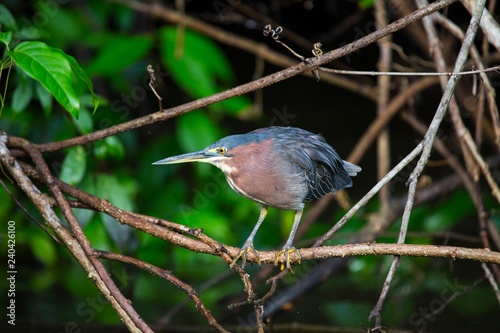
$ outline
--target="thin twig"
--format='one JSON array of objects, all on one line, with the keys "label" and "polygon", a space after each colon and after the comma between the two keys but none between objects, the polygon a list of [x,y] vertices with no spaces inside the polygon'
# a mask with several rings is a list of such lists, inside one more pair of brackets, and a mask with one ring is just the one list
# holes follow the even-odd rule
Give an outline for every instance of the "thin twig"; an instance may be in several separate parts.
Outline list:
[{"label": "thin twig", "polygon": [[[304,72],[308,72],[319,66],[339,58],[363,48],[381,38],[389,34],[402,29],[412,23],[455,2],[457,0],[440,0],[416,11],[409,15],[390,24],[383,29],[375,31],[355,41],[340,48],[326,53],[319,57],[309,58],[308,63],[300,63],[291,67],[256,80],[222,92],[175,107],[151,114],[117,125],[81,136],[57,142],[53,142],[39,145],[40,152],[49,152],[64,149],[75,145],[79,145],[98,140],[130,130],[166,120],[180,115],[221,101],[236,96],[245,94],[292,77]],[[138,10],[143,10],[153,14],[163,10],[162,6],[155,4],[151,6],[136,2],[125,2],[130,6]],[[357,92],[360,93],[359,86],[356,86]]]},{"label": "thin twig", "polygon": [[[175,24],[182,21],[187,28],[200,33],[214,40],[227,45],[231,47],[240,49],[263,59],[269,63],[279,67],[286,68],[292,67],[297,63],[296,59],[292,58],[270,49],[264,44],[253,41],[243,36],[237,35],[227,30],[224,30],[193,17],[184,15],[181,13],[159,3],[150,3],[138,1],[118,0],[112,0],[127,6],[135,11]],[[376,100],[376,93],[370,85],[347,78],[337,76],[325,73],[321,81],[329,83],[350,91],[355,92],[360,95],[371,100]],[[309,76],[308,70],[302,74]]]},{"label": "thin twig", "polygon": [[[190,301],[189,294],[186,298],[178,302],[164,315],[156,321],[154,326],[163,327],[171,324],[173,317],[174,319],[183,308],[184,310],[186,306]],[[200,294],[207,290],[223,281],[232,276],[232,272],[230,270],[226,270],[213,277],[201,284],[196,287],[196,288]]]},{"label": "thin twig", "polygon": [[[96,266],[103,265],[96,259],[99,264],[93,262],[82,245],[63,225],[57,215],[52,209],[47,199],[47,196],[38,189],[24,173],[20,166],[11,154],[6,145],[7,141],[6,133],[0,132],[0,160],[20,187],[27,195],[37,207],[49,227],[56,233],[58,237],[65,246],[77,260],[100,291],[111,304],[129,330],[133,332],[152,332],[135,311],[129,302],[125,299],[109,276],[103,277],[102,272],[97,270]],[[143,325],[137,323],[142,320]]]},{"label": "thin twig", "polygon": [[496,199],[499,204],[500,202],[500,190],[497,183],[493,178],[489,169],[487,165],[477,150],[477,147],[473,141],[471,135],[466,135],[462,138],[464,138],[465,142],[471,153],[475,159],[485,177],[487,182],[490,187],[492,195]]},{"label": "thin twig", "polygon": [[482,263],[481,266],[485,273],[485,276],[486,278],[489,282],[499,303],[500,306],[500,290],[496,281],[495,280],[493,275],[488,267],[489,266],[485,263]]},{"label": "thin twig", "polygon": [[473,75],[491,72],[499,73],[500,69],[500,65],[483,69],[455,72],[400,72],[378,71],[364,71],[342,70],[320,67],[320,70],[336,74],[351,75],[376,76],[395,76],[418,77],[440,76],[465,75]]},{"label": "thin twig", "polygon": [[[459,139],[458,142],[460,146],[467,169],[476,184],[476,189],[477,195],[480,199],[476,205],[477,209],[478,222],[483,243],[484,248],[490,248],[490,239],[487,237],[488,225],[487,213],[484,202],[479,190],[479,162],[475,158],[483,159],[481,157],[472,153],[466,143],[469,139],[473,142],[470,132],[465,126],[461,116],[461,112],[456,99],[452,97],[449,105],[452,123],[455,131]],[[431,15],[423,20],[433,53],[434,59],[438,70],[442,71],[446,69],[446,64],[441,47],[437,38],[437,33],[432,21],[437,19],[438,15]],[[473,19],[478,15],[484,15],[484,19],[470,22],[478,25],[488,20],[487,13],[483,5],[480,10],[481,12],[477,14],[478,5],[484,1],[475,3]],[[476,58],[477,66],[482,66],[479,55],[474,55],[474,50],[471,46],[471,55]],[[494,273],[499,281],[500,279],[500,267],[493,266]],[[491,105],[491,109],[496,111],[493,113],[499,113],[494,100]],[[443,90],[446,84],[446,79],[440,78]],[[470,36],[466,33],[464,41],[469,43]],[[496,114],[491,119],[497,122],[498,122],[498,115]],[[496,146],[500,147],[499,139],[497,135],[496,142]],[[500,29],[496,28],[498,33]],[[484,32],[487,34],[493,32]],[[457,29],[450,29],[454,31]]]},{"label": "thin twig", "polygon": [[[390,133],[388,128],[384,128],[379,134],[377,138],[377,179],[381,179],[387,174],[390,169],[391,163]],[[390,99],[390,92],[391,78],[388,76],[378,76],[377,83],[379,97],[377,100],[377,114],[381,115],[385,113]],[[389,45],[391,44],[391,34],[377,41],[380,55],[377,66],[380,71],[390,71],[392,62],[392,51]],[[384,5],[385,1],[379,0],[375,0],[375,17],[378,30],[384,27],[388,24],[387,11]],[[379,195],[381,204],[380,213],[381,219],[389,214],[390,207],[389,206],[391,199],[390,190],[389,186],[385,186],[380,189]]]},{"label": "thin twig", "polygon": [[[453,169],[455,173],[460,179],[462,183],[469,193],[473,202],[477,206],[481,205],[481,200],[475,188],[474,184],[472,180],[466,171],[462,166],[457,158],[450,151],[444,142],[438,137],[436,137],[433,142],[434,146],[439,153],[445,158],[448,165]],[[418,120],[415,115],[406,112],[401,114],[401,118],[409,124],[415,131],[419,133],[423,136],[425,136],[428,130],[428,127]]]},{"label": "thin twig", "polygon": [[133,265],[152,274],[171,282],[175,286],[183,291],[193,302],[200,313],[205,317],[210,325],[220,332],[229,332],[223,328],[211,314],[209,310],[204,305],[195,289],[191,286],[178,278],[169,271],[160,268],[151,264],[132,257],[120,254],[98,250],[94,250],[94,255],[100,258],[117,261]]},{"label": "thin twig", "polygon": [[297,58],[303,62],[306,58],[296,52],[290,47],[285,43],[280,40],[279,39],[280,35],[283,30],[282,26],[277,26],[274,30],[271,25],[266,25],[263,29],[263,35],[265,36],[269,36],[277,43],[283,46],[284,47]]},{"label": "thin twig", "polygon": [[387,107],[385,113],[377,115],[363,135],[358,141],[347,158],[351,163],[358,163],[364,155],[368,149],[373,143],[374,139],[378,134],[390,121],[404,105],[406,105],[411,97],[428,88],[438,83],[437,78],[430,77],[426,78],[423,78],[414,82],[407,88],[394,97]]},{"label": "thin twig", "polygon": [[[419,176],[423,170],[429,158],[437,132],[447,110],[455,88],[460,76],[458,75],[452,75],[447,84],[435,115],[423,140],[423,148],[421,156],[414,170],[410,176],[408,182],[409,186],[407,203],[402,218],[400,233],[398,239],[398,244],[404,243],[406,236]],[[474,39],[482,13],[485,4],[485,0],[478,0],[477,5],[467,31],[466,36],[457,58],[453,72],[460,72],[465,64],[469,51]],[[370,314],[369,319],[375,318],[375,326],[381,326],[381,311],[391,282],[399,263],[399,256],[395,256],[385,281],[383,289],[376,305]],[[416,0],[419,7],[423,7],[427,5],[426,0]],[[424,25],[429,24],[430,17],[423,18]]]},{"label": "thin twig", "polygon": [[60,244],[60,242],[56,237],[55,235],[50,232],[48,228],[35,218],[19,201],[12,193],[0,177],[0,183],[4,189],[17,206],[28,218],[34,222],[46,233],[55,241]]},{"label": "thin twig", "polygon": [[420,143],[400,162],[383,178],[361,199],[343,216],[341,220],[340,220],[326,233],[313,244],[312,247],[317,247],[321,245],[326,241],[338,230],[362,207],[374,196],[378,193],[380,189],[390,181],[418,155],[421,153],[423,147],[423,143]]},{"label": "thin twig", "polygon": [[163,98],[157,93],[154,87],[154,86],[156,82],[155,72],[152,65],[149,64],[147,67],[147,70],[150,76],[149,86],[155,95],[158,100],[159,104],[159,110],[163,110],[162,102]]}]

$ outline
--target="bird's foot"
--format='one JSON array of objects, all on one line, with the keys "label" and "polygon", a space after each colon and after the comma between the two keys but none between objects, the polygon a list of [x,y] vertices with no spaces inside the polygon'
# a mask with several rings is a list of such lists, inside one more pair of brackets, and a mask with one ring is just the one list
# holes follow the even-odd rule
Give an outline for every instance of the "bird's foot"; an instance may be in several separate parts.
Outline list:
[{"label": "bird's foot", "polygon": [[240,267],[244,268],[246,263],[246,259],[249,252],[253,252],[256,257],[256,260],[259,266],[261,266],[261,263],[259,254],[254,248],[253,244],[251,243],[245,243],[238,253],[234,258],[231,264],[230,263],[230,268],[232,268],[236,265],[239,258],[243,259],[242,260],[242,266]]},{"label": "bird's foot", "polygon": [[[275,266],[279,266],[281,271],[285,269],[285,265],[286,263],[286,268],[290,270],[293,274],[293,270],[291,269],[290,258],[290,253],[295,252],[296,252],[298,257],[297,264],[301,264],[301,256],[298,250],[294,247],[289,247],[285,246],[282,250],[277,253],[275,261]],[[285,261],[281,261],[280,258],[283,253]],[[280,266],[278,265],[281,264]]]}]

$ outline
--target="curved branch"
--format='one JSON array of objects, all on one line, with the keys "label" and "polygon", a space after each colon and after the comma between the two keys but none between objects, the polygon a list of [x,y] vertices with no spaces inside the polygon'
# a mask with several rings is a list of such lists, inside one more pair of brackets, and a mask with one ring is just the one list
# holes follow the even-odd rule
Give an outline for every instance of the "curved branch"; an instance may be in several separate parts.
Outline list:
[{"label": "curved branch", "polygon": [[97,257],[121,262],[133,265],[150,273],[166,280],[170,282],[178,288],[184,291],[189,298],[191,298],[197,309],[207,320],[209,324],[220,332],[227,332],[216,320],[211,314],[210,312],[204,305],[195,289],[175,276],[169,271],[165,270],[153,265],[132,257],[120,254],[97,250],[94,250],[94,253]]},{"label": "curved branch", "polygon": [[37,146],[41,152],[51,152],[67,148],[72,146],[79,145],[98,140],[130,130],[166,120],[180,115],[215,103],[233,97],[251,92],[281,81],[305,72],[309,72],[319,66],[363,48],[375,42],[379,39],[394,32],[402,29],[412,23],[436,11],[448,6],[457,0],[440,0],[416,11],[409,15],[390,24],[386,27],[376,31],[340,48],[330,51],[319,57],[308,58],[305,63],[300,63],[291,67],[256,80],[222,92],[175,107],[156,112],[112,127],[62,141],[43,144]]},{"label": "curved branch", "polygon": [[[162,4],[156,3],[148,3],[136,1],[113,0],[137,11],[151,15],[168,22],[176,24],[182,23],[184,26],[189,28],[213,39],[221,43],[237,48],[254,55],[259,58],[263,59],[274,65],[285,68],[293,66],[297,64],[297,60],[272,50],[264,44],[255,42],[226,30],[222,30],[208,23],[186,15],[178,11],[172,10]],[[324,73],[327,75],[322,75],[322,80],[347,90],[358,93],[366,98],[373,100],[377,98],[376,92],[371,86],[343,77]],[[304,72],[303,74],[309,77],[313,77],[310,72]]]},{"label": "curved branch", "polygon": [[[301,249],[300,253],[303,260],[314,259],[323,259],[337,257],[341,258],[349,256],[370,255],[390,255],[422,257],[449,258],[454,260],[459,259],[500,264],[500,252],[491,251],[488,249],[474,249],[461,247],[432,245],[404,244],[363,243],[361,244],[351,244],[332,246],[324,246],[316,248],[305,249]],[[261,260],[263,258],[261,253]]]},{"label": "curved branch", "polygon": [[[141,318],[120,291],[107,273],[103,265],[89,253],[89,243],[82,244],[82,240],[76,235],[72,235],[63,225],[57,215],[52,209],[47,196],[38,189],[25,174],[6,146],[7,138],[6,133],[0,132],[0,159],[1,163],[9,172],[21,188],[32,201],[40,212],[48,226],[52,229],[60,240],[71,253],[87,273],[89,277],[104,296],[111,304],[129,330],[133,332],[153,332]],[[26,141],[17,142],[25,148],[31,144]],[[56,186],[52,181],[47,184],[54,190]],[[64,204],[59,199],[58,204]],[[34,148],[32,153],[36,153]],[[35,159],[39,156],[34,155]]]}]

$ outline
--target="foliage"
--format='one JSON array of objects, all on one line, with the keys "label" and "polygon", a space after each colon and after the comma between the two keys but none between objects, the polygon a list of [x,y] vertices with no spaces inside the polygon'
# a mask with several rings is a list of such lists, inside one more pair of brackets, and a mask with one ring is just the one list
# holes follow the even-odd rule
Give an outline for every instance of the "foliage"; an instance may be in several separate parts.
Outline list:
[{"label": "foliage", "polygon": [[[3,33],[2,41],[6,46],[8,57],[1,63],[2,67],[9,67],[13,63],[27,75],[40,83],[47,91],[51,93],[62,106],[77,119],[79,114],[80,104],[72,83],[72,73],[74,72],[80,79],[86,83],[94,99],[94,112],[98,104],[97,98],[92,90],[92,84],[74,58],[64,53],[62,50],[51,47],[42,42],[34,41],[29,41],[23,42],[17,45],[10,51],[9,48],[12,32]],[[32,96],[33,84],[25,83],[17,87],[13,95],[13,100],[17,103],[21,103],[22,106],[13,107],[15,111],[23,111],[24,107],[28,104]],[[48,104],[44,100],[43,104]]]},{"label": "foliage", "polygon": [[[0,130],[39,143],[52,142],[98,131],[156,111],[159,105],[150,88],[146,65],[153,64],[157,81],[156,88],[164,98],[164,108],[214,94],[237,85],[239,73],[227,50],[200,33],[168,25],[137,32],[135,11],[108,2],[90,1],[87,15],[76,7],[59,5],[50,13],[46,3],[36,2],[34,11],[52,16],[44,24],[26,25],[24,8],[0,6],[0,39],[3,50],[0,66]],[[151,162],[167,156],[201,149],[232,131],[230,124],[245,120],[241,127],[256,127],[257,120],[248,120],[255,103],[247,96],[239,96],[189,113],[163,124],[124,133],[46,156],[53,172],[63,181],[106,200],[122,209],[167,219],[194,228],[203,228],[204,233],[224,244],[240,246],[253,227],[259,211],[256,204],[237,195],[231,190],[220,171],[206,164],[160,167],[151,166]],[[0,191],[0,215],[3,221],[14,220],[17,224],[17,239],[21,276],[18,284],[24,297],[35,299],[20,310],[20,316],[41,320],[92,322],[119,324],[119,319],[103,300],[98,310],[85,302],[101,297],[70,255],[24,215],[5,191]],[[215,276],[224,275],[228,268],[220,258],[191,252],[117,222],[106,214],[83,209],[75,209],[75,215],[94,248],[124,253],[173,272],[181,279],[200,289],[203,302],[217,316],[226,316],[228,299],[241,294],[241,284],[233,277],[223,279],[206,290],[202,289],[204,283]],[[347,274],[336,276],[323,287],[326,291],[314,306],[300,304],[297,311],[308,313],[314,322],[358,327],[374,303],[391,258],[371,257],[355,257],[347,264]],[[387,307],[388,324],[408,327],[408,319],[424,301],[438,297],[457,274],[447,271],[448,262],[424,258],[403,260],[393,292],[395,301]],[[474,218],[475,208],[466,191],[456,191],[453,195],[415,209],[412,216],[412,232],[407,243],[443,243],[443,234],[451,230],[471,232],[469,220]],[[187,299],[184,293],[164,280],[123,265],[107,263],[110,272],[147,321],[157,320]],[[293,213],[270,210],[266,223],[256,240],[256,247],[262,249],[278,247],[289,231]],[[468,296],[457,300],[450,311],[472,320],[477,314],[488,313],[495,305],[486,283],[475,285]],[[343,244],[366,224],[366,217],[380,209],[379,201],[375,200],[347,224],[330,244]],[[323,214],[304,239],[313,239],[325,233],[345,212],[339,209],[333,214]],[[202,316],[187,312],[173,318],[180,324],[207,325]],[[462,285],[473,285],[477,274],[459,265]],[[388,233],[378,238],[378,242],[395,242],[399,228],[397,222]],[[13,185],[8,184],[15,198],[23,198],[23,194]],[[484,301],[484,309],[475,309],[467,303]],[[359,8],[371,8],[373,1],[358,1]],[[485,194],[487,208],[494,207],[494,201]],[[286,278],[284,283],[292,285],[298,277]],[[492,217],[499,228],[500,220],[498,213]],[[297,267],[296,274],[305,273],[305,268]],[[37,212],[29,208],[36,219],[41,220]],[[250,274],[257,274],[257,268],[249,268]]]},{"label": "foliage", "polygon": [[[91,28],[85,18],[76,14],[71,7],[59,7],[53,19],[72,20],[71,29],[63,29],[50,23],[43,26],[25,26],[5,5],[0,5],[1,40],[4,50],[1,65],[2,82],[7,94],[2,96],[1,130],[41,142],[51,142],[91,132],[135,118],[138,105],[153,111],[155,101],[147,82],[146,63],[158,63],[151,56],[154,40],[159,38],[166,71],[155,65],[157,78],[171,85],[170,77],[193,98],[210,95],[234,85],[235,75],[223,51],[209,39],[191,31],[178,38],[186,38],[182,57],[172,57],[176,35],[175,28],[165,27],[156,34],[146,34],[130,37],[125,22],[120,33],[105,28],[94,30],[92,38],[85,31]],[[107,200],[124,210],[137,211],[166,218],[194,227],[204,226],[206,233],[226,243],[245,236],[230,230],[231,218],[225,212],[238,203],[253,213],[258,212],[251,202],[243,202],[229,188],[222,177],[206,165],[197,167],[199,180],[195,182],[173,181],[172,175],[179,169],[151,167],[151,162],[167,155],[202,148],[222,136],[226,131],[215,123],[224,116],[237,117],[251,107],[250,99],[243,96],[209,107],[210,117],[204,112],[193,112],[177,120],[177,136],[167,134],[145,149],[138,140],[137,133],[128,133],[103,139],[85,147],[79,146],[67,149],[62,156],[54,156],[50,165],[61,180]],[[206,271],[207,265],[221,271],[227,268],[219,259],[209,256],[193,256],[191,252],[171,246],[164,241],[142,234],[116,222],[106,214],[76,209],[75,213],[87,236],[95,248],[124,252],[168,269],[176,268],[181,276],[196,273],[200,282],[212,275]],[[95,296],[96,291],[63,249],[16,210],[6,192],[0,191],[3,215],[18,222],[18,248],[30,250],[36,269],[23,265],[25,285],[32,286],[24,291],[51,293],[63,286],[76,300]],[[158,279],[149,279],[134,272],[122,287],[134,286],[138,301],[166,300],[156,290],[163,289],[172,294],[171,305],[183,298],[182,293]],[[40,312],[61,313],[57,320],[76,318],[85,321],[89,318],[77,303],[68,306],[75,311],[65,311],[55,303],[45,309],[27,308],[26,314]],[[117,12],[125,13],[114,5],[102,5],[97,3],[91,4],[104,22]],[[84,48],[95,54],[91,57],[77,60],[68,54]],[[97,97],[91,80],[104,79],[113,91],[107,91],[99,87]],[[91,321],[109,322],[109,309],[103,312],[96,311]],[[214,181],[217,201],[212,202],[212,187],[200,185]],[[208,307],[218,301],[218,296],[214,294],[205,298]],[[188,79],[195,69],[199,85],[190,85]],[[27,40],[25,30],[29,28],[37,40]],[[64,117],[63,108],[73,117]],[[114,323],[120,322],[116,316],[112,316]],[[61,48],[50,46],[55,41]],[[42,36],[57,36],[56,40]]]}]

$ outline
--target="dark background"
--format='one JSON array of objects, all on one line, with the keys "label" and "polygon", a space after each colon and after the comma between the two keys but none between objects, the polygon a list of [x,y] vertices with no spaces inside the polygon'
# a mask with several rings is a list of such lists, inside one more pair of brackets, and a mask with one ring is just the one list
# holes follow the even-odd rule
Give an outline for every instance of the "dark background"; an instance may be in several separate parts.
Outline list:
[{"label": "dark background", "polygon": [[[215,196],[205,191],[215,177],[223,178],[214,167],[194,165],[152,167],[151,162],[173,155],[204,147],[220,137],[274,124],[299,127],[321,134],[345,158],[376,116],[376,103],[360,95],[309,77],[297,76],[262,89],[262,105],[253,93],[245,96],[254,111],[207,108],[174,119],[117,135],[118,143],[96,144],[87,152],[85,176],[76,186],[109,200],[120,207],[204,229],[206,234],[225,244],[237,246],[243,243],[258,217],[258,205],[233,193],[228,185],[218,188]],[[3,4],[14,14],[20,30],[34,22],[38,34],[35,38],[74,56],[93,80],[95,91],[106,100],[91,118],[93,131],[158,111],[157,99],[144,85],[148,63],[161,70],[162,83],[156,88],[163,97],[164,109],[198,99],[180,84],[165,59],[161,31],[172,24],[132,10],[121,4],[100,1],[56,3],[53,12],[48,1],[7,1]],[[16,220],[16,254],[18,269],[16,285],[18,331],[73,331],[72,321],[83,331],[120,329],[119,319],[69,254],[22,214],[4,190],[0,192],[2,226],[9,220]],[[394,330],[446,332],[498,332],[498,303],[477,262],[403,257],[383,312],[383,323]],[[95,248],[126,253],[169,270],[194,287],[214,316],[233,331],[237,331],[252,312],[249,306],[230,311],[226,306],[241,299],[243,288],[237,277],[220,258],[191,252],[131,229],[122,230],[118,223],[104,224],[102,215],[82,217],[85,233]],[[273,320],[276,327],[294,322],[331,327],[353,328],[360,332],[370,325],[367,318],[376,302],[392,257],[353,257],[322,285],[295,302]],[[287,38],[287,31],[293,31],[312,43],[321,42],[323,52],[335,49],[374,31],[373,7],[354,1],[251,1],[244,4],[286,28],[280,39],[303,56],[311,57],[311,51],[298,46]],[[150,323],[164,323],[167,330],[181,327],[196,331],[209,326],[182,292],[163,280],[119,263],[108,262],[109,271],[143,318]],[[480,247],[475,209],[466,191],[459,188],[452,193],[415,208],[412,216],[408,243]],[[56,102],[50,112],[44,112],[35,96],[24,109],[16,111],[7,104],[0,119],[0,130],[40,143],[63,140],[83,133],[81,127]],[[266,22],[248,17],[224,1],[185,1],[186,14],[253,41],[284,55],[291,56],[285,48],[261,34]],[[209,40],[227,59],[233,79],[214,78],[218,91],[252,81],[257,57],[237,48]],[[288,234],[294,212],[271,210],[256,239],[256,249],[277,249]],[[422,137],[396,116],[389,125],[392,166],[412,150]],[[358,163],[363,169],[347,193],[354,203],[376,184],[376,147],[375,143]],[[330,67],[375,71],[379,53],[376,43],[333,63]],[[441,95],[441,88],[436,85],[409,100],[412,111],[427,124],[432,119]],[[333,201],[298,244],[308,245],[332,226],[346,211]],[[329,244],[341,244],[364,226],[381,205],[375,198],[356,215]],[[412,59],[431,60],[406,30],[393,34],[393,41]],[[113,62],[97,65],[96,60],[115,39],[126,48],[113,56],[125,64],[115,72],[105,72],[106,65],[113,69]],[[309,262],[295,268],[296,274],[283,280],[278,290],[284,293],[301,279],[306,279],[317,263]],[[443,11],[453,22],[466,29],[470,16],[458,3]],[[151,44],[135,57],[128,56],[126,40],[134,35],[148,40]],[[418,61],[408,62],[395,54],[394,61],[414,71],[436,71]],[[426,169],[425,174],[435,181],[451,173],[446,165]],[[448,119],[442,125],[450,150],[458,151],[453,130]],[[484,198],[497,227],[500,223],[498,209],[485,186]],[[458,53],[460,43],[440,30],[449,56]],[[406,191],[405,179],[391,184],[391,196],[401,198]],[[395,242],[399,225],[398,221],[376,242]],[[128,106],[123,96],[132,96],[135,87],[142,87],[148,94]],[[6,101],[13,99],[13,90],[25,79],[12,72]],[[38,218],[37,213],[19,190],[9,182],[8,188]],[[351,76],[351,80],[376,87],[376,78],[371,76]],[[63,161],[67,151],[45,155],[50,162]],[[404,82],[417,79],[409,77],[392,80],[393,95]],[[266,62],[262,76],[283,69]],[[482,153],[487,156],[495,152],[491,145],[485,143]],[[261,282],[257,290],[261,297],[270,288]],[[197,61],[208,64],[217,60],[198,55]],[[469,89],[473,79],[464,77],[462,88]],[[109,181],[109,188],[99,190],[98,182]],[[204,283],[216,277],[220,280],[204,289]],[[259,268],[250,266],[248,270],[253,277],[258,274]],[[278,114],[294,116],[283,123]],[[468,127],[475,128],[472,119],[465,116]],[[398,13],[390,13],[390,21],[398,19]],[[492,75],[492,83],[498,86],[498,76]],[[426,309],[437,312],[425,318]],[[6,290],[6,279],[1,279],[2,290]],[[442,156],[432,155],[431,160],[440,161]],[[167,1],[164,5],[173,9],[173,2]],[[2,75],[2,90],[6,83]]]}]

